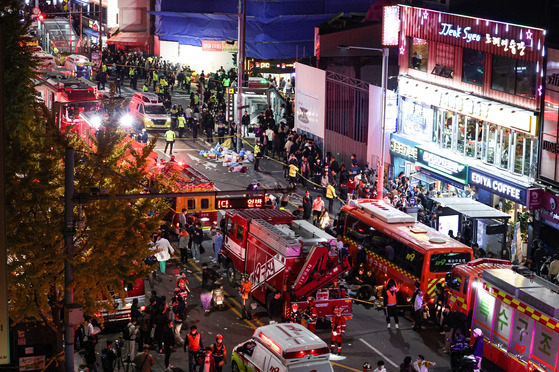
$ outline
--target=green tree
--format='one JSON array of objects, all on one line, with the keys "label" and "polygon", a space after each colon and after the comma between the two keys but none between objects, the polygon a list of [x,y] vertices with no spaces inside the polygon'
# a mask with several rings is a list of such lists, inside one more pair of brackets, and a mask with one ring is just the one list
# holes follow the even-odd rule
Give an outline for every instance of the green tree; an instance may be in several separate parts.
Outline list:
[{"label": "green tree", "polygon": [[[3,27],[2,42],[4,117],[4,145],[5,149],[8,247],[9,315],[12,323],[42,321],[58,334],[57,351],[62,351],[63,324],[61,319],[64,290],[64,266],[66,254],[62,232],[64,227],[64,150],[70,146],[76,149],[75,192],[88,194],[92,187],[107,189],[110,196],[108,200],[90,202],[74,209],[76,219],[82,218],[85,224],[76,229],[74,243],[75,256],[72,261],[75,267],[74,302],[84,307],[84,314],[98,314],[102,308],[112,309],[111,291],[124,297],[123,280],[131,281],[146,274],[147,270],[141,259],[149,255],[148,246],[151,236],[159,227],[159,213],[168,208],[163,200],[156,199],[116,200],[114,195],[144,192],[145,168],[148,156],[155,145],[155,140],[141,151],[134,151],[129,142],[123,143],[126,134],[119,130],[116,120],[111,118],[97,137],[91,138],[92,146],[88,146],[85,141],[70,130],[61,134],[54,117],[41,102],[34,87],[37,62],[27,46],[27,24],[19,20],[20,1],[0,0],[0,23]],[[108,100],[109,114],[116,103]]]}]

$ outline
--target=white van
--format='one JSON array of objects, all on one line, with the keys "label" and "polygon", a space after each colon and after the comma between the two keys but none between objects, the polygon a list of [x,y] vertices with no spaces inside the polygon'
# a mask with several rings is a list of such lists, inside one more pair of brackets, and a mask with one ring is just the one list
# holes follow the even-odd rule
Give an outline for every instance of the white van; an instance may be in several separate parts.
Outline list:
[{"label": "white van", "polygon": [[334,372],[329,360],[329,348],[325,342],[301,324],[291,323],[280,323],[260,327],[256,329],[251,339],[238,345],[233,349],[231,362],[233,372],[267,371],[284,372],[301,372],[305,371],[328,372]]},{"label": "white van", "polygon": [[161,99],[154,93],[135,93],[130,102],[129,107],[129,111],[133,118],[135,129],[158,130],[164,130],[170,127],[171,123],[171,119],[166,110]]},{"label": "white van", "polygon": [[39,62],[37,70],[40,72],[52,71],[52,70],[56,69],[57,65],[56,59],[53,55],[42,52],[38,52],[33,54],[35,58],[39,59]]},{"label": "white van", "polygon": [[72,75],[76,77],[82,77],[88,80],[90,79],[92,68],[92,64],[86,56],[76,54],[72,54],[67,56],[64,62],[64,67],[72,71]]}]

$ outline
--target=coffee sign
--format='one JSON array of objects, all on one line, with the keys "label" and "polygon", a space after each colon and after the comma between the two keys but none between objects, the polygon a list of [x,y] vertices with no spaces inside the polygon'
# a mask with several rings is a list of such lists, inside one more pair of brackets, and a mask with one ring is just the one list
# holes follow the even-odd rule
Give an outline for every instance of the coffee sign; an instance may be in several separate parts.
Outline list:
[{"label": "coffee sign", "polygon": [[472,168],[469,169],[469,184],[489,191],[497,195],[499,195],[509,200],[525,205],[526,203],[527,187],[524,187],[494,176],[488,173]]}]

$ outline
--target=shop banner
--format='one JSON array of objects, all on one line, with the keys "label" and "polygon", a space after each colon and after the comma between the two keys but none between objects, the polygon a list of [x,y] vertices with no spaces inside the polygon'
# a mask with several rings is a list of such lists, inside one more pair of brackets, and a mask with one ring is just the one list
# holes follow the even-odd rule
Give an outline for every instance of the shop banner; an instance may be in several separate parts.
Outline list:
[{"label": "shop banner", "polygon": [[420,144],[403,137],[393,133],[390,140],[390,151],[392,156],[398,156],[403,158],[407,160],[416,161],[418,151],[416,147]]},{"label": "shop banner", "polygon": [[533,210],[538,209],[541,207],[543,196],[544,190],[539,188],[531,188],[527,190],[527,195],[526,206],[529,210]]},{"label": "shop banner", "polygon": [[296,66],[296,75],[297,79],[296,83],[295,106],[295,127],[299,130],[305,131],[318,137],[324,139],[325,133],[325,113],[326,71],[322,70],[298,63]]},{"label": "shop banner", "polygon": [[470,167],[469,172],[469,184],[478,188],[481,188],[503,197],[507,199],[526,206],[527,191],[528,187],[516,184],[508,180],[500,178],[480,170]]},{"label": "shop banner", "polygon": [[463,185],[467,184],[468,176],[468,165],[446,158],[422,148],[418,147],[417,159],[417,163],[421,168],[423,173],[427,173],[423,170],[425,170],[431,173],[437,174],[442,177],[448,179],[447,183],[451,183],[449,181]]},{"label": "shop banner", "polygon": [[544,223],[559,230],[559,195],[547,191],[543,193],[541,203],[540,215]]}]

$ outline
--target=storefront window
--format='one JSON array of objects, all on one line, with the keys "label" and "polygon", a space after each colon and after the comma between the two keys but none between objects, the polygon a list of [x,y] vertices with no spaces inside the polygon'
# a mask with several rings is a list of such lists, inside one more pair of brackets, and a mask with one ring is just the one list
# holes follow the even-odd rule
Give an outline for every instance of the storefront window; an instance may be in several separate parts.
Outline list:
[{"label": "storefront window", "polygon": [[535,63],[519,60],[517,61],[516,76],[516,95],[522,96],[526,98],[535,99],[536,88],[537,78],[536,65]]},{"label": "storefront window", "polygon": [[409,67],[418,70],[427,72],[428,54],[428,43],[426,40],[417,38],[411,38],[409,43],[410,47],[410,54]]},{"label": "storefront window", "polygon": [[510,151],[511,130],[507,128],[502,128],[501,130],[502,132],[500,144],[500,161],[499,166],[504,169],[508,169],[509,162],[510,158]]},{"label": "storefront window", "polygon": [[466,118],[466,139],[465,148],[466,146],[465,156],[474,158],[476,154],[476,150],[477,134],[478,133],[477,128],[477,121],[472,118]]},{"label": "storefront window", "polygon": [[452,144],[453,134],[452,136],[453,131],[454,113],[450,111],[443,111],[443,118],[444,124],[441,142],[442,148],[448,149],[452,149]]},{"label": "storefront window", "polygon": [[458,153],[462,155],[464,154],[465,144],[465,131],[466,127],[465,122],[465,117],[462,115],[457,115],[458,119],[458,126],[457,124],[456,129],[457,146],[456,148]]},{"label": "storefront window", "polygon": [[493,55],[492,70],[492,77],[491,88],[505,93],[517,95],[533,99],[535,98],[536,82],[536,64],[529,62],[501,56]]},{"label": "storefront window", "polygon": [[466,48],[463,48],[463,66],[462,81],[479,86],[483,86],[484,80],[485,58],[485,54],[484,52]]},{"label": "storefront window", "polygon": [[487,163],[492,164],[496,163],[495,162],[496,147],[497,137],[497,126],[492,124],[489,124],[486,126],[487,130],[487,150],[486,159]]},{"label": "storefront window", "polygon": [[532,167],[535,163],[535,157],[537,142],[535,138],[523,133],[516,132],[514,135],[514,142],[515,154],[513,171],[514,173],[526,176],[533,176],[531,171]]}]

